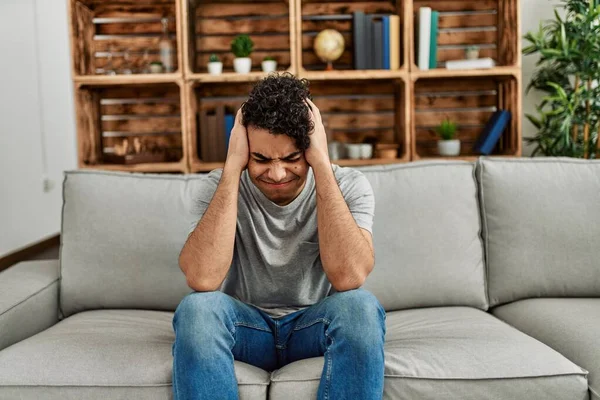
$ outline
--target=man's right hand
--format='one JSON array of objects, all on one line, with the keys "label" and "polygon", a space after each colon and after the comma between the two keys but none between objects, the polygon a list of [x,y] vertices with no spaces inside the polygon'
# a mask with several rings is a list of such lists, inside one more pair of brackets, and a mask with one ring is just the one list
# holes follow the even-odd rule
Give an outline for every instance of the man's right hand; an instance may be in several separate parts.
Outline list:
[{"label": "man's right hand", "polygon": [[241,106],[236,115],[234,125],[230,134],[229,146],[225,165],[225,169],[230,169],[240,173],[246,168],[249,160],[249,152],[248,137],[246,128],[242,123],[242,108]]}]

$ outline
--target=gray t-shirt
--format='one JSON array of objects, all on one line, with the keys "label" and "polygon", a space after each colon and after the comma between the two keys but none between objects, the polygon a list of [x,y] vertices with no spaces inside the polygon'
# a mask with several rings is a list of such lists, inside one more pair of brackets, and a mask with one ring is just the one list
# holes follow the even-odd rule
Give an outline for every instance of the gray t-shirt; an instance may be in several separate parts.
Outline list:
[{"label": "gray t-shirt", "polygon": [[[254,306],[277,318],[317,303],[334,291],[323,269],[320,257],[317,224],[316,188],[313,172],[310,167],[304,189],[292,202],[285,206],[279,206],[268,199],[251,181],[247,171],[243,172],[240,181],[237,224],[232,265],[221,286],[221,291],[243,302]],[[374,195],[369,182],[360,171],[333,165],[333,171],[344,198],[358,226],[371,232],[374,212]],[[203,181],[199,191],[196,195],[193,211],[194,218],[191,233],[206,210],[216,190],[222,174],[222,169],[211,171]]]}]

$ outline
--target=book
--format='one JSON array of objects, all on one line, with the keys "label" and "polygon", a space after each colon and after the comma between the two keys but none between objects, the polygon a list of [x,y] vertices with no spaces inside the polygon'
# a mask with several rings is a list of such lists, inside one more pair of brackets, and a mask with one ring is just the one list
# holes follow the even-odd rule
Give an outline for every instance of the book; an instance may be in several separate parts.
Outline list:
[{"label": "book", "polygon": [[365,15],[363,11],[355,11],[353,14],[353,39],[354,61],[354,68],[357,70],[362,70],[366,69],[366,62],[367,60],[365,52],[366,51],[365,40],[365,26],[366,24],[365,19]]},{"label": "book", "polygon": [[216,149],[215,147],[217,161],[225,161],[226,159],[225,133],[225,117],[224,119],[225,112],[223,104],[216,107],[216,111],[215,116],[217,124],[215,134],[215,139]]},{"label": "book", "polygon": [[429,67],[431,69],[437,68],[437,43],[438,33],[439,11],[432,11],[431,16],[430,44]]},{"label": "book", "polygon": [[505,110],[497,110],[491,117],[486,124],[482,132],[473,146],[473,152],[484,155],[489,155],[493,150],[509,122],[511,118],[510,112]]},{"label": "book", "polygon": [[431,7],[419,7],[418,40],[418,67],[422,70],[429,70],[430,39],[431,31]]},{"label": "book", "polygon": [[374,59],[373,36],[373,18],[369,15],[365,15],[364,24],[364,34],[365,38],[364,42],[365,46],[365,52],[366,64],[365,69],[374,69]]},{"label": "book", "polygon": [[383,69],[383,22],[380,20],[373,20],[372,27],[372,31],[373,63],[373,69]]},{"label": "book", "polygon": [[224,118],[225,118],[225,133],[224,131],[225,138],[225,142],[226,154],[229,147],[229,143],[231,132],[233,128],[235,120],[235,114],[227,113]]},{"label": "book", "polygon": [[396,70],[400,68],[400,17],[397,15],[389,15],[390,25],[390,70]]},{"label": "book", "polygon": [[382,17],[382,26],[383,32],[382,30],[383,44],[383,64],[382,69],[390,70],[390,29],[390,15],[386,15]]},{"label": "book", "polygon": [[465,69],[489,69],[495,67],[495,61],[491,58],[482,58],[470,60],[469,59],[459,60],[451,60],[446,62],[446,68],[450,70]]}]

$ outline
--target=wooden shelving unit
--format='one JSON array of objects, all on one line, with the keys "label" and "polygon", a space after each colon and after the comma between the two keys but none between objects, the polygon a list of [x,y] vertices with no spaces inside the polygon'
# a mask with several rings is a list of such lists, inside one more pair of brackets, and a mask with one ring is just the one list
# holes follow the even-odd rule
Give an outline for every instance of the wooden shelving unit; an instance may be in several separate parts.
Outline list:
[{"label": "wooden shelving unit", "polygon": [[[357,143],[366,140],[397,144],[398,151],[395,159],[337,160],[338,164],[346,166],[387,164],[429,159],[448,159],[437,155],[433,127],[447,116],[459,123],[459,137],[463,146],[459,160],[475,160],[470,147],[495,109],[508,109],[512,115],[511,123],[494,151],[494,155],[512,157],[521,156],[521,62],[519,0],[381,0],[365,1],[343,0],[318,1],[314,0],[68,0],[77,120],[79,167],[142,172],[192,173],[209,171],[223,165],[223,155],[209,155],[202,146],[210,129],[205,116],[216,113],[235,113],[255,82],[266,76],[259,65],[265,55],[276,56],[279,71],[286,71],[310,81],[314,100],[323,115],[328,135],[337,141]],[[395,14],[400,16],[400,68],[396,70],[353,70],[352,13],[357,10],[376,15]],[[426,71],[418,70],[415,63],[415,31],[418,8],[428,6],[440,12],[437,56],[440,62],[462,58],[467,45],[481,46],[480,56],[494,58],[498,66],[492,69],[451,71],[441,67]],[[176,69],[173,73],[153,74],[144,73],[104,75],[107,66],[119,72],[126,63],[137,71],[148,61],[159,60],[158,44],[162,31],[161,19],[167,17],[169,36],[176,49]],[[166,160],[126,165],[107,162],[116,145],[136,140],[167,149]],[[314,38],[319,31],[328,28],[337,29],[345,37],[346,51],[334,65],[335,71],[328,71],[312,50]],[[248,33],[255,43],[250,74],[233,73],[233,56],[228,48],[231,41],[239,33]],[[214,76],[207,73],[206,64],[211,53],[218,53],[224,63],[223,75]]]}]

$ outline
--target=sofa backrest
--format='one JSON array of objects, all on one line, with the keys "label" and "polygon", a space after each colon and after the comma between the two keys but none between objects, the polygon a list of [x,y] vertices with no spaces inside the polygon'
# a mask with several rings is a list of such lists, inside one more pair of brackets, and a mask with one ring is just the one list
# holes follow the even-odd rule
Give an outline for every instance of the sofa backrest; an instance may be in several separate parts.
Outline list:
[{"label": "sofa backrest", "polygon": [[191,291],[178,264],[178,255],[187,237],[190,227],[192,193],[201,175],[185,175],[131,174],[127,173],[78,170],[66,173],[63,185],[63,209],[60,257],[61,271],[60,302],[62,316],[66,317],[80,311],[105,308],[127,308],[165,310],[174,310],[185,295]]},{"label": "sofa backrest", "polygon": [[376,203],[373,233],[376,260],[374,269],[368,277],[364,287],[374,293],[387,311],[417,307],[444,306],[470,306],[482,309],[487,309],[483,251],[483,245],[480,235],[481,228],[474,163],[458,161],[434,161],[361,168],[374,190]]},{"label": "sofa backrest", "polygon": [[498,159],[480,158],[477,168],[484,226],[483,235],[486,243],[489,293],[489,299],[492,306],[532,297],[600,297],[600,161],[580,160],[568,158]]}]

